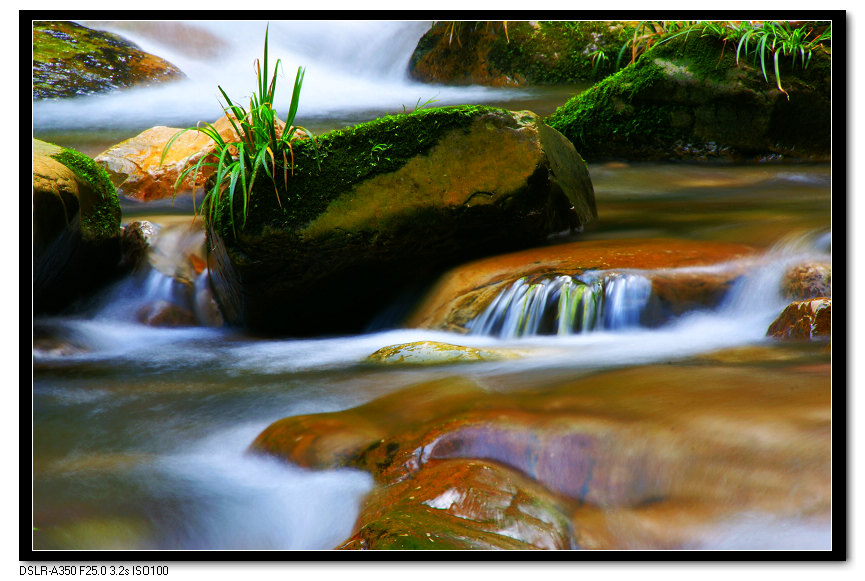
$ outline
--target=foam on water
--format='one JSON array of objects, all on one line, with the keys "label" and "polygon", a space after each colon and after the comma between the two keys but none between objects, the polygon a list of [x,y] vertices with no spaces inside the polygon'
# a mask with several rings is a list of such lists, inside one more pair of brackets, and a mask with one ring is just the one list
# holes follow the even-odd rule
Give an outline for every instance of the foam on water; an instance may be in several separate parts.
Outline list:
[{"label": "foam on water", "polygon": [[162,502],[173,504],[181,497],[183,509],[170,524],[173,530],[169,532],[172,548],[197,549],[313,550],[333,548],[349,536],[359,512],[360,500],[373,488],[372,478],[368,473],[349,469],[325,471],[306,470],[276,459],[248,453],[247,446],[263,428],[260,422],[231,428],[204,439],[180,446],[175,452],[161,456],[146,469],[156,471],[158,479],[151,479],[151,493]]}]

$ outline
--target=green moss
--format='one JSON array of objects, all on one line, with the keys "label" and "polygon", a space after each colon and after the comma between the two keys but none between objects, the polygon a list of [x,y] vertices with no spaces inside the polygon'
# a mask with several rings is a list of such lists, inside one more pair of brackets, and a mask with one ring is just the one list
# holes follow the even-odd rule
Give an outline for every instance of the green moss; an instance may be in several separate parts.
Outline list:
[{"label": "green moss", "polygon": [[670,119],[681,107],[672,105],[654,104],[642,106],[635,103],[635,96],[650,90],[665,74],[646,55],[636,63],[606,78],[585,92],[572,98],[545,121],[570,139],[581,154],[589,160],[608,153],[606,145],[621,141],[638,141],[679,138],[686,134],[671,127]]},{"label": "green moss", "polygon": [[[781,130],[766,131],[764,118],[773,117],[784,107],[792,111],[798,106],[785,103],[776,106],[777,97],[771,94],[776,80],[771,72],[765,80],[758,66],[741,58],[737,65],[735,45],[694,32],[657,43],[633,64],[605,79],[559,108],[546,120],[549,125],[563,133],[588,160],[595,160],[622,157],[648,159],[702,157],[708,155],[754,155],[771,147],[783,148],[769,141],[786,141],[789,147],[795,135],[781,139]],[[781,72],[792,85],[810,77],[815,79],[828,78],[826,59],[815,58],[807,71],[793,70],[792,59],[783,62]],[[792,113],[782,117],[799,131],[802,123],[810,124],[807,113],[796,122]],[[812,105],[813,99],[807,89],[796,98],[803,104]],[[823,118],[817,113],[825,108],[814,103],[814,116]],[[825,133],[815,126],[816,133]]]},{"label": "green moss", "polygon": [[[289,171],[287,190],[284,184],[282,169],[278,169],[276,184],[261,170],[258,174],[251,194],[244,232],[255,234],[267,227],[278,230],[291,231],[303,227],[321,214],[336,197],[350,190],[354,184],[378,175],[394,172],[405,165],[411,158],[429,151],[446,133],[459,129],[467,129],[476,116],[496,108],[481,106],[456,106],[452,107],[425,109],[406,115],[391,115],[351,127],[330,132],[316,138],[318,148],[310,140],[294,142],[294,169]],[[212,226],[225,238],[234,237],[228,195],[224,193],[211,219]],[[234,199],[234,224],[239,231],[244,220],[242,196],[238,190]]]},{"label": "green moss", "polygon": [[118,196],[106,170],[89,157],[77,151],[70,149],[63,149],[60,153],[50,156],[71,170],[83,182],[89,185],[93,192],[98,195],[98,199],[90,200],[78,199],[81,211],[81,228],[85,236],[98,239],[109,238],[118,235],[120,222],[120,208]]},{"label": "green moss", "polygon": [[508,22],[508,37],[501,33],[495,38],[489,54],[489,61],[492,66],[511,76],[520,75],[531,84],[560,84],[599,79],[610,74],[615,68],[618,52],[632,34],[632,30],[622,23],[587,21],[541,21],[534,26],[527,22]]}]

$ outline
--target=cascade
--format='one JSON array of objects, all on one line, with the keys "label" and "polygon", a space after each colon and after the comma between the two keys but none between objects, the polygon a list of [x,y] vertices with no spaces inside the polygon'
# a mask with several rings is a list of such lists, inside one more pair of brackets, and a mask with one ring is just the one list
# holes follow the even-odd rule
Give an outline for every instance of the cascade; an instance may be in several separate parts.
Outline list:
[{"label": "cascade", "polygon": [[527,277],[520,278],[497,296],[479,316],[468,324],[471,334],[490,335],[508,338],[546,334],[567,335],[600,329],[607,330],[622,329],[637,326],[651,295],[651,281],[641,274],[613,272],[607,273],[593,273],[589,272],[577,277],[565,275],[531,282]]}]

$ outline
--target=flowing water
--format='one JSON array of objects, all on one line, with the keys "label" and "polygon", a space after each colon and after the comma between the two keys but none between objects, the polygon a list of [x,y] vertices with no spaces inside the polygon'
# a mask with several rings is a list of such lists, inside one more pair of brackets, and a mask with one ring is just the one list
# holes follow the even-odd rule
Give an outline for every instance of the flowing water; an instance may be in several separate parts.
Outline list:
[{"label": "flowing water", "polygon": [[[494,392],[529,392],[584,376],[611,377],[618,371],[646,365],[647,375],[673,374],[709,357],[722,368],[741,366],[729,349],[757,349],[747,363],[767,375],[818,369],[824,378],[830,359],[825,343],[786,345],[765,337],[766,329],[787,303],[780,293],[780,278],[788,266],[806,260],[831,260],[831,168],[827,165],[698,166],[679,164],[590,165],[601,221],[582,235],[582,239],[606,240],[649,237],[745,242],[762,250],[749,264],[724,264],[706,269],[745,268],[745,272],[717,305],[661,320],[646,321],[651,271],[592,272],[516,282],[471,324],[471,335],[395,327],[357,336],[261,340],[235,330],[211,327],[158,328],[139,323],[142,305],[178,299],[177,283],[163,267],[137,273],[83,304],[75,314],[35,319],[33,362],[33,512],[35,549],[328,549],[349,537],[364,495],[374,487],[370,475],[356,470],[311,471],[245,452],[254,438],[273,421],[287,416],[347,409],[420,382],[446,378],[470,378]],[[285,60],[287,76],[298,63],[308,67],[298,119],[317,130],[365,120],[434,97],[446,103],[493,103],[547,113],[566,99],[561,89],[525,91],[437,87],[410,82],[404,74],[409,53],[429,23],[273,23],[270,28],[271,54]],[[205,41],[178,47],[149,28],[103,23],[182,68],[190,79],[173,85],[34,105],[34,136],[94,153],[151,125],[183,125],[218,117],[216,83],[241,96],[252,83],[251,61],[260,53],[263,23],[195,23]],[[705,536],[701,548],[829,548],[828,514],[805,518],[794,511],[781,514],[734,513]],[[434,340],[465,345],[519,347],[530,354],[517,360],[418,369],[369,367],[362,360],[381,347],[418,340]],[[202,249],[201,230],[189,231],[189,207],[123,202],[124,222],[146,218],[160,226],[154,245],[168,260]],[[625,532],[623,546],[639,546],[639,534]],[[603,398],[596,401],[597,414],[605,414]],[[789,418],[777,416],[779,431]]]}]

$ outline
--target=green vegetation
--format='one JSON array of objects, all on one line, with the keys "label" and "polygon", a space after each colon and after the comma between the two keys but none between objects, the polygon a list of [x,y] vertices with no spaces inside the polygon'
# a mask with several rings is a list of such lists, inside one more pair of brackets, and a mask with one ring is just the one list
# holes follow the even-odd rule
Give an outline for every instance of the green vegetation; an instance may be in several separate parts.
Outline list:
[{"label": "green vegetation", "polygon": [[[649,49],[679,35],[710,35],[736,45],[736,54],[742,58],[752,58],[755,64],[759,61],[767,80],[767,63],[774,60],[776,79],[780,79],[781,61],[792,56],[794,65],[798,54],[801,65],[807,66],[812,50],[827,50],[827,43],[831,41],[831,28],[828,23],[668,21],[613,22],[595,21],[523,21],[519,22],[441,22],[433,24],[447,40],[447,50],[436,44],[436,35],[428,35],[422,38],[412,59],[412,67],[420,66],[425,54],[432,50],[450,53],[446,58],[462,65],[467,69],[486,67],[492,77],[503,75],[519,84],[556,84],[600,79],[634,63]],[[445,62],[430,60],[422,66],[443,69],[447,68]],[[458,73],[441,70],[456,79]]]},{"label": "green vegetation", "polygon": [[[283,128],[273,106],[279,60],[275,64],[272,77],[268,65],[268,31],[266,30],[264,45],[263,63],[256,59],[257,90],[250,98],[249,111],[235,104],[220,86],[218,87],[227,104],[224,111],[234,130],[237,140],[225,141],[211,124],[186,129],[174,135],[163,150],[162,161],[177,138],[187,131],[197,131],[211,138],[216,145],[215,162],[209,157],[204,157],[181,173],[175,184],[175,192],[191,171],[195,177],[203,166],[213,167],[216,171],[201,205],[208,204],[208,214],[212,214],[226,190],[232,207],[239,182],[243,209],[241,226],[245,226],[250,200],[261,168],[269,178],[280,207],[282,203],[277,183],[278,165],[282,168],[283,188],[287,188],[289,171],[294,174],[294,150],[291,143],[303,138],[298,129],[311,136],[308,130],[293,125],[299,103],[304,74],[303,67],[298,68],[291,99]],[[231,213],[232,229],[236,232],[233,213]]]},{"label": "green vegetation", "polygon": [[378,175],[394,172],[405,165],[411,159],[428,151],[439,142],[444,134],[460,129],[467,130],[478,114],[495,110],[492,106],[465,106],[420,109],[410,114],[387,115],[381,118],[321,135],[315,144],[308,140],[298,141],[294,146],[294,173],[286,188],[278,182],[282,203],[278,203],[275,196],[269,195],[264,181],[259,180],[253,185],[250,204],[246,207],[224,195],[210,214],[211,225],[225,238],[234,233],[232,215],[248,211],[248,219],[242,231],[253,234],[267,227],[282,231],[289,231],[303,227],[321,214],[335,198],[351,189],[355,184]]},{"label": "green vegetation", "polygon": [[[828,53],[831,49],[826,45],[831,43],[831,24],[820,30],[811,23],[795,27],[787,22],[765,22],[756,24],[745,21],[740,22],[704,22],[696,23],[686,29],[670,37],[699,32],[702,36],[713,36],[722,40],[725,44],[731,42],[736,44],[736,60],[738,64],[740,58],[752,58],[755,65],[759,61],[764,80],[768,81],[766,61],[770,58],[778,89],[789,98],[789,94],[783,88],[781,82],[781,58],[792,57],[792,67],[795,68],[797,54],[803,69],[808,67],[814,50],[820,50]],[[754,44],[751,50],[751,40]]]},{"label": "green vegetation", "polygon": [[89,157],[77,151],[70,149],[64,149],[59,153],[51,157],[74,172],[78,178],[89,185],[100,198],[101,202],[92,207],[88,207],[88,201],[83,199],[79,200],[81,211],[81,229],[86,236],[99,239],[112,237],[118,235],[120,208],[118,196],[106,170]]},{"label": "green vegetation", "polygon": [[[663,29],[659,24],[656,38],[640,35],[642,46],[651,46],[637,56],[635,62],[568,101],[547,119],[547,123],[567,136],[585,157],[592,160],[621,158],[664,159],[745,158],[775,153],[805,158],[828,151],[828,109],[829,49],[822,44],[831,39],[831,29],[809,25],[730,23],[676,23]],[[778,94],[765,85],[767,81],[777,84],[789,102],[782,107],[775,100]],[[801,39],[800,44],[772,42],[772,34]],[[795,97],[787,96],[788,84],[796,89]],[[780,75],[791,76],[782,89]],[[812,60],[813,52],[827,53]],[[778,68],[767,65],[774,60]]]}]

